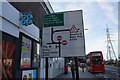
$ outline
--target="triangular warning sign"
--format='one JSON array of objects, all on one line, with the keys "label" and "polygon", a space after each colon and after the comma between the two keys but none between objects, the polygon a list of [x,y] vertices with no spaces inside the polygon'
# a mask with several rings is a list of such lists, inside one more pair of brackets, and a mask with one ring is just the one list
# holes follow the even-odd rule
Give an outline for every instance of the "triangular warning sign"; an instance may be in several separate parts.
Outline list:
[{"label": "triangular warning sign", "polygon": [[78,29],[73,25],[70,30],[70,33],[77,33],[78,31]]}]

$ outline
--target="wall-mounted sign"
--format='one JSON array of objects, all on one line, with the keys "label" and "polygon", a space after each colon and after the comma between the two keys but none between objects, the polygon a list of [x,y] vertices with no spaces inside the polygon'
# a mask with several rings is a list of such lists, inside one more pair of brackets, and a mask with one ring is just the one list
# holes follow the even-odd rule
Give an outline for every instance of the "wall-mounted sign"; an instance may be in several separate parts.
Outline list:
[{"label": "wall-mounted sign", "polygon": [[20,20],[19,18],[20,24],[21,24],[25,26],[31,25],[33,21],[32,22],[33,17],[32,13],[20,13]]},{"label": "wall-mounted sign", "polygon": [[36,70],[26,70],[22,71],[22,80],[37,80],[37,75]]},{"label": "wall-mounted sign", "polygon": [[44,21],[43,36],[43,40],[42,40],[43,45],[42,49],[43,47],[43,52],[42,57],[67,57],[84,56],[85,54],[85,43],[84,34],[83,19],[82,10],[77,10],[79,11],[71,11],[59,13],[50,14],[44,15]]},{"label": "wall-mounted sign", "polygon": [[20,68],[30,68],[31,64],[31,55],[32,41],[30,39],[24,36],[22,36],[22,40],[21,45],[22,43],[21,48],[21,59]]}]

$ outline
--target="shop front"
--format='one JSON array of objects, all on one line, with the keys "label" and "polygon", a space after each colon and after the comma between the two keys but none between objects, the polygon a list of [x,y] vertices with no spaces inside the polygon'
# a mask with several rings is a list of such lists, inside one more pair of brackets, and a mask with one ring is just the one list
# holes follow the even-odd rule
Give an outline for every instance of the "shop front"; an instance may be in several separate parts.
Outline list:
[{"label": "shop front", "polygon": [[19,66],[22,72],[22,80],[30,79],[35,80],[37,80],[38,75],[36,74],[38,74],[37,70],[40,66],[40,53],[39,55],[40,51],[40,42],[35,40],[27,35],[23,33],[20,33],[20,55],[21,53],[20,57],[20,61],[19,59],[20,65],[21,66]]},{"label": "shop front", "polygon": [[18,38],[15,37],[11,35],[4,32],[2,32],[2,40],[0,40],[0,46],[3,46],[1,47],[2,49],[2,79],[5,80],[5,79],[12,80],[10,79],[14,78],[14,69],[15,63],[14,65],[15,61],[15,56],[14,56],[17,51],[17,44]]},{"label": "shop front", "polygon": [[10,3],[6,2],[4,3],[2,3],[2,14],[0,14],[0,18],[2,21],[2,28],[0,28],[0,32],[2,37],[0,39],[0,45],[2,53],[2,80],[16,80],[20,79],[21,80],[25,80],[29,78],[31,80],[36,80],[38,76],[38,70],[40,66],[40,49],[41,47],[40,42],[41,40],[39,38],[40,32],[39,34],[39,29],[33,24],[26,26],[20,25],[19,20],[19,18],[20,12],[13,7]]}]

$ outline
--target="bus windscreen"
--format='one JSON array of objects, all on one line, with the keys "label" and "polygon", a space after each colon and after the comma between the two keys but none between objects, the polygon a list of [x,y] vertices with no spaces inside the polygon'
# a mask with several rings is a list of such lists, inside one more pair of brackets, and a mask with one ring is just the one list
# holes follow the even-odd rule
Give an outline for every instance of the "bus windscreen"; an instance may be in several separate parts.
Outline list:
[{"label": "bus windscreen", "polygon": [[102,53],[92,53],[92,59],[93,57],[92,62],[96,65],[100,65],[102,63],[101,54]]}]

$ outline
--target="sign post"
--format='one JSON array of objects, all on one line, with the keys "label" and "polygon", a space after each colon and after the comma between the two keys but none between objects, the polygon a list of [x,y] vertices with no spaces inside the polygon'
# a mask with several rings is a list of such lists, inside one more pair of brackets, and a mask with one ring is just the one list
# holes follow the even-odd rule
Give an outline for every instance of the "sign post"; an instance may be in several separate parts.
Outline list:
[{"label": "sign post", "polygon": [[43,45],[42,49],[43,47],[43,52],[42,57],[46,58],[46,80],[48,80],[48,58],[51,57],[75,57],[74,60],[75,58],[76,74],[76,80],[79,80],[79,76],[78,65],[77,56],[85,56],[85,41],[84,34],[83,17],[82,10],[77,10],[79,11],[70,11],[58,13],[48,14],[44,15],[44,21],[43,36],[42,40]]},{"label": "sign post", "polygon": [[76,80],[79,80],[79,75],[78,64],[78,58],[76,57],[74,57],[76,70]]},{"label": "sign post", "polygon": [[46,65],[45,72],[46,73],[45,76],[45,80],[48,80],[48,58],[45,58],[46,62],[45,60],[46,64],[45,62]]}]

